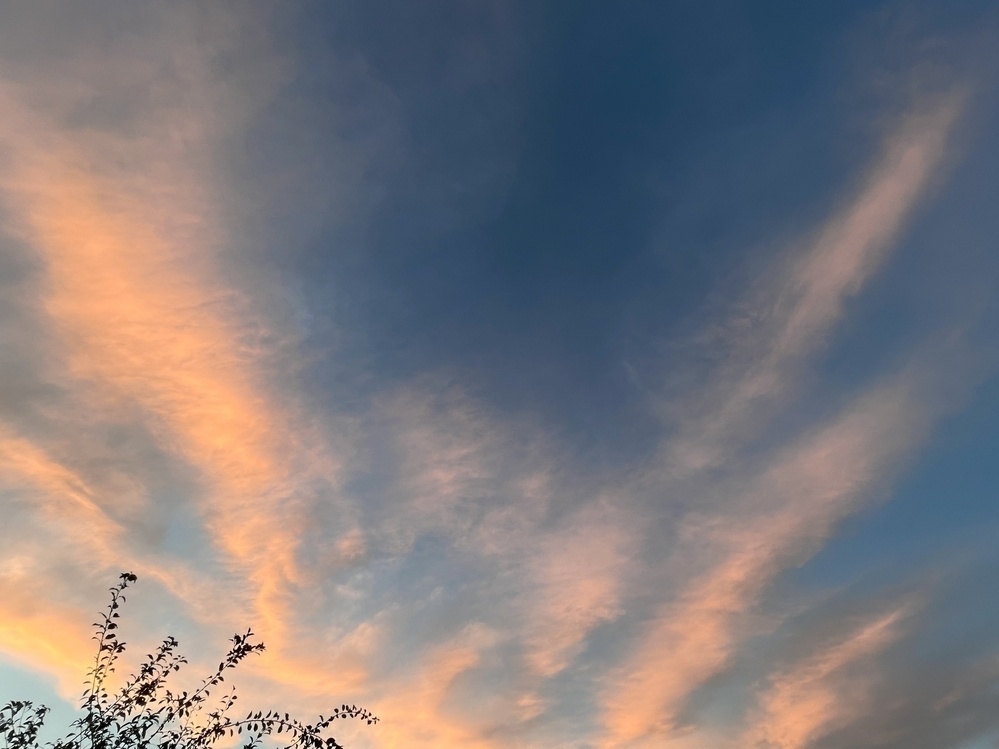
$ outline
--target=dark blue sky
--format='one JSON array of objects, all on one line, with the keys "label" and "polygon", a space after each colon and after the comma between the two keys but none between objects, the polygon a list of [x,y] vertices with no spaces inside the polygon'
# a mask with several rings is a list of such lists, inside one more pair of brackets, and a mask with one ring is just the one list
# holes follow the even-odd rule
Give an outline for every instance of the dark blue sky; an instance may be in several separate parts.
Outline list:
[{"label": "dark blue sky", "polygon": [[[773,231],[787,236],[806,230],[844,192],[877,145],[863,112],[880,106],[855,57],[889,75],[919,42],[919,31],[964,23],[984,12],[984,4],[896,9],[884,4],[846,2],[806,8],[780,3],[630,3],[624,8],[601,3],[433,3],[417,6],[353,3],[289,14],[282,27],[304,60],[287,96],[329,100],[320,124],[350,143],[381,127],[395,140],[358,186],[379,193],[360,227],[338,225],[320,234],[289,262],[306,279],[310,308],[321,317],[339,305],[351,320],[351,339],[373,362],[379,377],[406,378],[430,368],[460,373],[464,384],[504,409],[541,410],[572,432],[604,431],[612,442],[642,435],[643,404],[625,365],[659,367],[644,360],[660,339],[701,308],[731,264],[752,263],[772,251]],[[380,109],[344,80],[343,68],[355,65],[384,87],[391,104]],[[932,55],[946,64],[955,53],[945,41]],[[272,116],[283,118],[285,101],[272,104]],[[891,37],[893,50],[880,49],[878,36]]]}]

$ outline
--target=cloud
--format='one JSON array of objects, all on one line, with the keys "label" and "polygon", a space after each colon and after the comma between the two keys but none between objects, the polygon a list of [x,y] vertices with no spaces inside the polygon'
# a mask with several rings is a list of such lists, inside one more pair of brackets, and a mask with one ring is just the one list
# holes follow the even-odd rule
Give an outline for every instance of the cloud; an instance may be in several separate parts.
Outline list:
[{"label": "cloud", "polygon": [[[275,385],[274,375],[294,362],[279,361],[287,334],[256,311],[253,288],[241,288],[226,280],[230,236],[223,219],[230,203],[220,196],[221,178],[210,157],[245,107],[236,101],[247,94],[219,81],[214,68],[216,56],[234,40],[221,33],[210,44],[198,43],[199,23],[230,33],[240,28],[235,18],[193,13],[187,6],[164,18],[146,48],[125,37],[99,54],[85,46],[63,57],[68,70],[39,72],[40,79],[11,76],[0,84],[0,141],[5,155],[0,184],[5,234],[39,261],[34,297],[24,296],[20,319],[38,319],[50,346],[44,366],[34,374],[60,396],[61,412],[42,402],[21,420],[34,437],[6,436],[8,465],[40,509],[73,500],[82,523],[66,530],[89,539],[99,550],[86,561],[104,566],[159,566],[136,546],[123,550],[120,536],[134,536],[143,526],[135,517],[154,513],[160,487],[143,484],[145,466],[124,465],[133,480],[134,512],[110,519],[86,479],[50,455],[51,435],[69,423],[78,439],[87,441],[119,425],[146,433],[156,460],[184,467],[193,496],[171,508],[173,516],[193,507],[225,565],[246,583],[244,591],[228,586],[226,600],[233,613],[250,600],[258,628],[278,650],[288,634],[290,592],[305,579],[297,553],[311,506],[320,500],[339,506],[342,532],[357,533],[348,504],[339,498],[341,460],[297,404]],[[113,100],[123,108],[110,120],[93,117]],[[174,593],[193,594],[190,584],[174,580]],[[151,93],[148,100],[130,95],[138,87]],[[127,497],[118,485],[113,501]]]},{"label": "cloud", "polygon": [[759,714],[744,739],[744,746],[764,746],[776,749],[800,749],[814,745],[815,741],[836,727],[850,723],[868,711],[877,673],[874,657],[899,638],[901,622],[910,614],[904,606],[864,622],[845,637],[771,677],[768,686],[759,699]]},{"label": "cloud", "polygon": [[619,591],[629,562],[627,549],[633,537],[632,520],[612,497],[576,495],[553,470],[554,460],[543,436],[524,423],[512,425],[451,388],[438,393],[429,389],[408,391],[385,402],[382,407],[399,461],[396,500],[387,506],[383,532],[374,535],[385,538],[390,553],[411,552],[415,539],[440,533],[453,540],[456,549],[477,558],[497,581],[512,576],[520,580],[516,603],[522,618],[515,627],[525,638],[525,655],[530,669],[547,679],[567,667],[583,647],[587,633],[602,622],[614,619],[620,611]]},{"label": "cloud", "polygon": [[[902,749],[933,749],[937,747],[987,746],[994,741],[996,726],[996,710],[999,705],[995,684],[999,674],[999,665],[993,656],[951,663],[938,660],[917,666],[891,663],[889,672],[880,678],[878,687],[871,694],[865,709],[858,711],[846,725],[842,725],[814,743],[815,749],[837,749],[843,747]],[[916,663],[921,659],[917,652],[909,650],[906,656]]]},{"label": "cloud", "polygon": [[623,611],[622,593],[631,562],[630,554],[636,535],[629,526],[631,522],[613,502],[599,500],[582,508],[541,539],[538,550],[529,564],[529,590],[524,615],[526,623],[524,635],[528,668],[542,677],[549,678],[567,668],[584,649],[587,636],[600,624],[615,620]]},{"label": "cloud", "polygon": [[0,469],[6,489],[26,489],[41,500],[39,508],[46,517],[46,522],[61,526],[62,534],[73,538],[78,543],[85,546],[98,564],[105,567],[118,559],[115,549],[122,541],[124,528],[108,516],[95,498],[95,493],[82,478],[49,456],[32,442],[0,430]]},{"label": "cloud", "polygon": [[504,500],[504,484],[509,478],[509,435],[470,398],[458,389],[428,378],[425,382],[383,397],[376,405],[376,419],[384,434],[386,449],[393,459],[393,484],[389,489],[394,501],[380,509],[385,515],[374,520],[382,527],[381,536],[388,549],[397,553],[407,552],[419,536],[436,532],[458,539],[470,532],[490,506]]},{"label": "cloud", "polygon": [[789,446],[719,514],[687,518],[682,522],[676,558],[683,561],[688,580],[675,597],[662,604],[634,650],[606,687],[604,701],[609,732],[608,746],[618,746],[649,733],[669,734],[678,728],[677,719],[691,693],[728,665],[739,643],[747,634],[745,616],[752,611],[762,593],[781,571],[806,560],[829,537],[838,521],[858,508],[878,487],[899,458],[918,443],[929,419],[918,390],[903,380],[874,389],[860,397],[845,413],[796,445]]},{"label": "cloud", "polygon": [[790,255],[774,277],[764,279],[725,326],[722,336],[711,341],[713,346],[726,345],[729,352],[698,398],[682,400],[677,413],[682,420],[678,437],[666,443],[666,459],[672,471],[680,473],[715,467],[726,459],[726,447],[734,440],[745,442],[762,419],[792,390],[795,376],[808,355],[818,350],[842,316],[845,302],[856,294],[882,263],[927,189],[931,186],[947,153],[948,136],[961,112],[966,94],[959,90],[938,100],[918,102],[884,142],[882,155],[854,195],[807,240]]},{"label": "cloud", "polygon": [[[896,609],[902,617],[884,630],[871,630],[872,636],[857,642],[876,643],[883,638],[888,647],[859,653],[848,644],[870,624],[876,624],[879,616],[842,615],[855,607],[837,596],[806,615],[811,624],[791,623],[795,646],[818,642],[814,655],[780,660],[789,665],[770,674],[808,673],[807,664],[828,663],[822,653],[851,651],[856,657],[817,681],[837,696],[831,722],[817,729],[805,745],[819,749],[886,747],[890,749],[979,746],[993,742],[997,723],[999,663],[994,654],[995,613],[986,590],[995,570],[995,559],[990,553],[987,558],[965,559],[955,565],[953,556],[930,556],[905,578],[906,591]],[[874,600],[897,599],[895,594],[881,590],[872,591]],[[885,607],[881,616],[890,617],[891,611]]]},{"label": "cloud", "polygon": [[681,582],[675,594],[662,603],[646,625],[644,633],[602,688],[606,747],[620,747],[656,734],[659,741],[678,735],[680,714],[691,694],[726,667],[745,634],[746,620],[762,593],[781,571],[808,558],[832,532],[836,522],[861,506],[884,481],[902,456],[917,445],[935,409],[910,371],[859,396],[827,424],[775,451],[762,471],[745,467],[720,486],[710,471],[718,472],[724,460],[739,466],[739,450],[754,444],[745,430],[751,425],[760,430],[762,405],[772,410],[792,386],[791,376],[841,316],[843,300],[856,292],[875,269],[944,157],[947,134],[959,111],[957,100],[949,99],[904,118],[886,144],[884,156],[851,201],[822,225],[813,240],[770,285],[762,288],[747,314],[750,324],[734,343],[734,351],[693,409],[680,407],[691,419],[665,447],[666,474],[686,477],[685,490],[708,500],[720,491],[731,494],[714,513],[701,508],[680,521],[674,568]]},{"label": "cloud", "polygon": [[15,661],[37,670],[61,675],[60,688],[63,694],[75,697],[79,691],[79,680],[91,664],[92,652],[89,631],[76,623],[87,615],[78,608],[53,603],[44,585],[24,579],[31,566],[8,561],[0,573],[0,631],[5,653],[14,657]]}]

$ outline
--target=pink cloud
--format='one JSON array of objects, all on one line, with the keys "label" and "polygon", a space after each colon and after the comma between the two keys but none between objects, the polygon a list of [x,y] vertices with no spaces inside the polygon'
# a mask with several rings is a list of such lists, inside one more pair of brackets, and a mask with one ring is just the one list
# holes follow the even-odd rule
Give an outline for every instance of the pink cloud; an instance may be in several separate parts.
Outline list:
[{"label": "pink cloud", "polygon": [[865,622],[840,641],[826,647],[771,677],[768,687],[760,696],[758,716],[744,738],[744,746],[765,746],[777,749],[804,749],[827,732],[864,714],[876,679],[875,668],[870,665],[873,658],[901,636],[900,626],[910,611],[904,606]]},{"label": "pink cloud", "polygon": [[[714,514],[689,516],[681,522],[678,574],[687,578],[675,595],[662,603],[633,649],[603,688],[605,732],[603,747],[625,747],[651,736],[678,737],[680,713],[691,693],[728,665],[744,635],[745,619],[768,584],[784,569],[809,557],[831,533],[836,522],[867,500],[905,452],[916,444],[933,409],[920,399],[918,383],[905,372],[901,377],[860,397],[827,426],[779,453],[759,475],[743,475],[729,481],[737,493]],[[689,421],[665,448],[667,471],[687,479],[689,491],[718,491],[703,471],[733,457],[737,439],[752,440],[743,431],[759,403],[778,398],[792,385],[791,374],[841,316],[843,300],[856,293],[880,262],[943,160],[948,133],[961,107],[957,97],[905,117],[885,145],[885,153],[855,196],[821,227],[788,271],[762,290],[749,317],[757,322],[735,342],[735,352],[706,391],[707,399],[688,412]]]}]

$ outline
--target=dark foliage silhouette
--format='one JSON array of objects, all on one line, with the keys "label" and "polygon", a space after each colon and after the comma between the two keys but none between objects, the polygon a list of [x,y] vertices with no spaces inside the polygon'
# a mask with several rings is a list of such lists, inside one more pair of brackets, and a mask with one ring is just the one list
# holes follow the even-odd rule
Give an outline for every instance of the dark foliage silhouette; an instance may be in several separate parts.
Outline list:
[{"label": "dark foliage silhouette", "polygon": [[252,712],[236,719],[231,715],[238,697],[232,687],[210,702],[211,693],[224,683],[226,674],[250,655],[263,652],[264,644],[252,641],[253,631],[233,635],[230,648],[213,674],[203,679],[195,690],[174,692],[167,687],[167,679],[188,661],[177,653],[178,640],[167,637],[116,692],[110,692],[107,682],[127,644],[118,639],[120,609],[125,600],[124,591],[138,578],[130,572],[121,574],[118,583],[110,589],[111,601],[94,626],[97,649],[93,667],[87,674],[86,687],[81,699],[81,716],[72,722],[69,733],[62,739],[39,744],[39,732],[50,709],[27,701],[10,701],[0,709],[0,749],[133,749],[205,749],[229,738],[242,740],[244,749],[256,749],[266,736],[286,735],[275,742],[287,749],[344,749],[336,739],[323,734],[336,719],[357,718],[371,725],[379,720],[367,710],[353,705],[342,705],[313,723],[306,724],[284,712]]}]

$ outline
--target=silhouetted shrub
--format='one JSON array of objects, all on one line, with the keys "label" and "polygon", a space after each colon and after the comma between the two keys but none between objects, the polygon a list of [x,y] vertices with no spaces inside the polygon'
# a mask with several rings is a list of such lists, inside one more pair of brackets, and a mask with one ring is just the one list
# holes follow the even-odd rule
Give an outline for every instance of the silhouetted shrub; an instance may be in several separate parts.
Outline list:
[{"label": "silhouetted shrub", "polygon": [[[94,626],[97,651],[93,668],[88,672],[81,704],[82,715],[74,720],[66,737],[43,745],[51,749],[205,749],[228,737],[245,737],[244,749],[259,747],[264,736],[287,735],[286,749],[343,749],[335,739],[322,734],[337,719],[356,718],[372,724],[379,720],[367,710],[353,705],[342,705],[309,725],[287,714],[275,711],[250,713],[237,719],[231,715],[238,697],[232,687],[211,707],[211,692],[225,681],[225,674],[250,655],[264,651],[264,644],[252,642],[252,631],[232,636],[231,647],[213,674],[202,680],[195,690],[174,692],[167,688],[168,677],[188,661],[176,652],[178,640],[167,637],[117,692],[108,692],[107,681],[126,646],[117,636],[121,605],[125,602],[124,590],[138,578],[130,572],[121,574],[117,585],[110,589],[111,601]],[[12,701],[0,708],[0,739],[6,749],[37,749],[39,744],[38,734],[50,709],[25,701]]]}]

